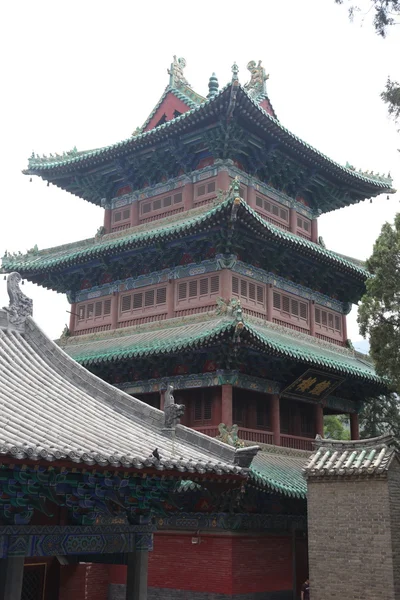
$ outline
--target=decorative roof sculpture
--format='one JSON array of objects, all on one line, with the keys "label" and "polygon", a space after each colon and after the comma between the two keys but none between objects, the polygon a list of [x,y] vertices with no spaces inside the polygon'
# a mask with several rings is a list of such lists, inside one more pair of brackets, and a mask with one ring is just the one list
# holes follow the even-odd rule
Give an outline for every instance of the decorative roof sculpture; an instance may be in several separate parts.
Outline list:
[{"label": "decorative roof sculpture", "polygon": [[[239,476],[247,474],[241,469],[248,468],[259,447],[236,449],[178,424],[175,415],[169,420],[164,413],[134,398],[99,379],[69,357],[39,329],[26,309],[20,310],[18,303],[23,298],[23,307],[29,306],[18,287],[20,276],[14,272],[9,279],[10,309],[0,311],[0,407],[0,455],[36,461],[44,460],[54,462],[61,460],[73,463],[141,469],[154,468],[158,470]],[[165,420],[174,431],[174,437],[164,430]],[[15,314],[19,314],[17,324],[13,319]],[[154,449],[158,449],[159,460],[154,453]]]},{"label": "decorative roof sculpture", "polygon": [[244,87],[252,98],[256,97],[261,94],[266,94],[266,84],[265,82],[269,79],[269,75],[266,74],[264,67],[262,67],[262,62],[260,59],[257,64],[256,61],[252,60],[247,65],[247,69],[250,71],[251,77],[250,81],[244,85]]},{"label": "decorative roof sculpture", "polygon": [[178,58],[174,55],[172,64],[169,70],[168,68],[168,73],[170,76],[170,86],[173,87],[179,88],[183,86],[191,87],[189,83],[184,76],[183,70],[186,66],[186,60],[183,58]]}]

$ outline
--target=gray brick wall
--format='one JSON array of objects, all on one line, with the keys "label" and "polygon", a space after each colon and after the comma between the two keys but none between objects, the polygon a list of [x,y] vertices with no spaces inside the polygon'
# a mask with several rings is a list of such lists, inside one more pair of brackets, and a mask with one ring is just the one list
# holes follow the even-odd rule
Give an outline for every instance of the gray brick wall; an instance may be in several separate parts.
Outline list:
[{"label": "gray brick wall", "polygon": [[396,600],[400,599],[400,465],[396,459],[392,463],[389,469],[388,478],[390,508],[391,526],[392,548],[393,556],[394,580],[395,596]]},{"label": "gray brick wall", "polygon": [[[308,480],[308,523],[310,587],[312,600],[336,600],[340,599],[365,600],[400,600],[400,596],[395,594],[392,552],[391,517],[399,519],[400,503],[395,508],[389,500],[389,485],[387,480],[375,478],[359,480],[355,479],[328,481]],[[394,478],[393,487],[399,495],[398,479]],[[400,544],[400,536],[396,537],[396,544]],[[400,560],[400,553],[395,560]],[[400,532],[398,527],[397,536]]]}]

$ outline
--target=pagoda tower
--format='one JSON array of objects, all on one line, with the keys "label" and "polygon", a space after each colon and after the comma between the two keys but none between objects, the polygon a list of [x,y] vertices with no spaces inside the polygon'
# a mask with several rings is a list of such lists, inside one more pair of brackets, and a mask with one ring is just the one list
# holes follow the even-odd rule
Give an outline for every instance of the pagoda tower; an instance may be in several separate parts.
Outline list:
[{"label": "pagoda tower", "polygon": [[369,274],[362,263],[328,250],[318,235],[318,216],[381,194],[393,192],[391,179],[339,165],[288,131],[279,121],[266,92],[267,75],[260,62],[249,61],[250,81],[243,86],[239,83],[237,65],[232,66],[232,80],[220,90],[215,74],[210,78],[207,98],[195,93],[184,76],[185,60],[174,56],[167,88],[141,128],[125,141],[91,151],[74,151],[44,159],[33,154],[25,171],[104,208],[104,222],[92,239],[17,256],[7,255],[2,259],[4,272],[17,271],[29,281],[67,295],[71,304],[70,325],[58,342],[69,355],[101,378],[155,407],[162,408],[167,384],[174,385],[176,402],[186,405],[184,424],[211,436],[218,436],[221,423],[228,429],[237,424],[241,440],[309,450],[316,435],[323,433],[323,414],[350,413],[352,439],[359,437],[357,415],[366,397],[379,396],[386,388],[367,358],[355,352],[347,338],[346,315],[362,296]]}]

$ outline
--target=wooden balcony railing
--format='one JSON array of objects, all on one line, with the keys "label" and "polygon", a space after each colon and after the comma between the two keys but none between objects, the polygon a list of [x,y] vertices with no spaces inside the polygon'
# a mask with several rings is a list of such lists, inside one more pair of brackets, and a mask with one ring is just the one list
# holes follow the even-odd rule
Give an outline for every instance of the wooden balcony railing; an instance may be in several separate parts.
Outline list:
[{"label": "wooden balcony railing", "polygon": [[302,437],[284,434],[280,435],[281,442],[281,446],[295,449],[304,450],[312,450],[313,446],[314,438]]},{"label": "wooden balcony railing", "polygon": [[[262,431],[262,430],[239,427],[239,438],[245,441],[249,441],[257,443],[273,444],[273,436],[272,432]],[[210,436],[211,437],[215,437],[219,435],[218,427],[205,425],[203,426],[196,426],[192,428],[195,430]]]}]

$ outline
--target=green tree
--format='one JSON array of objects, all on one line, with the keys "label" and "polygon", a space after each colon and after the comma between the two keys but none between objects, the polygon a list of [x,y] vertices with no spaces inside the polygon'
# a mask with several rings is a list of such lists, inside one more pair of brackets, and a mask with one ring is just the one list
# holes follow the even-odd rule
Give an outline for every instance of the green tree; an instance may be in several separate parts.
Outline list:
[{"label": "green tree", "polygon": [[348,425],[348,420],[345,416],[341,415],[325,415],[324,418],[324,438],[330,439],[341,440],[350,440],[350,433]]},{"label": "green tree", "polygon": [[[377,34],[382,37],[386,37],[389,29],[394,26],[400,24],[400,0],[368,0],[368,3],[364,0],[357,0],[355,5],[352,0],[334,0],[338,4],[347,4],[350,19],[353,20],[357,12],[365,15],[372,10],[374,15],[373,22],[374,27]],[[397,123],[400,119],[400,84],[389,77],[386,86],[385,90],[381,93],[381,97],[388,106],[389,115],[393,117]]]},{"label": "green tree", "polygon": [[400,410],[399,399],[396,394],[389,394],[386,396],[367,400],[364,405],[359,415],[360,421],[360,434],[362,438],[376,437],[388,433],[393,433],[396,437],[400,437]]},{"label": "green tree", "polygon": [[394,226],[386,222],[383,226],[381,232],[374,245],[372,256],[367,260],[367,267],[373,276],[366,281],[366,292],[362,298],[359,306],[358,319],[361,335],[370,339],[370,353],[375,365],[377,373],[391,380],[394,391],[400,391],[400,213],[395,217]]}]

